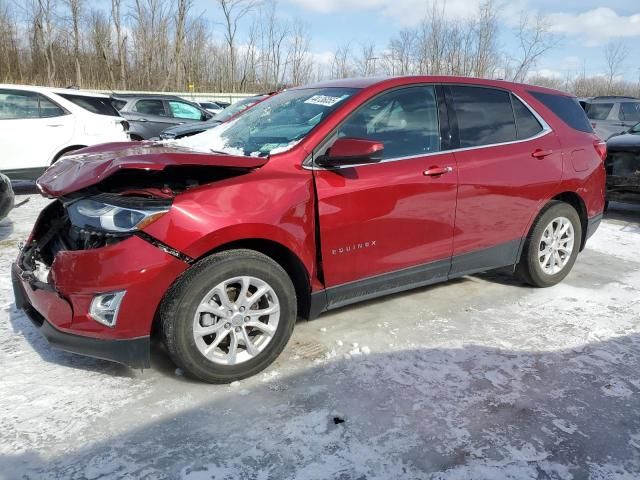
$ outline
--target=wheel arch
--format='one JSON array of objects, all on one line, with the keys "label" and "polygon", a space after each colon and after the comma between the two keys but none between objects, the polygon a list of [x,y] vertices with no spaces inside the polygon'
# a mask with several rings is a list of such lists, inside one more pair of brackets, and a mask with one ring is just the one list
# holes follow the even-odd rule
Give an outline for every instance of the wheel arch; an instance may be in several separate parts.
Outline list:
[{"label": "wheel arch", "polygon": [[85,145],[76,144],[65,147],[57,152],[53,157],[50,163],[50,165],[52,165],[64,155],[67,153],[80,149],[85,148],[88,146],[86,145]]},{"label": "wheel arch", "polygon": [[576,210],[580,219],[582,230],[581,235],[580,252],[584,249],[587,239],[588,217],[586,205],[581,196],[575,192],[569,191],[565,191],[553,197],[545,206],[545,207],[552,201],[561,201],[570,205]]},{"label": "wheel arch", "polygon": [[287,273],[293,282],[296,293],[298,308],[298,317],[309,318],[311,295],[311,282],[309,272],[300,258],[290,249],[284,245],[276,241],[262,238],[248,238],[229,242],[218,246],[204,254],[199,259],[224,251],[236,249],[247,249],[256,251],[269,257],[281,266]]}]

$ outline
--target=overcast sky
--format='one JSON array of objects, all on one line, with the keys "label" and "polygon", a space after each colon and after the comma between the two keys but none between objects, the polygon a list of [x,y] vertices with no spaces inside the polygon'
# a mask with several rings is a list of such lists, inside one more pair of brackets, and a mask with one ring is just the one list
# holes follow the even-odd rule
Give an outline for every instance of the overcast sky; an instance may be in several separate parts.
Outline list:
[{"label": "overcast sky", "polygon": [[[511,31],[516,27],[522,12],[533,14],[541,12],[547,15],[553,30],[559,36],[560,44],[539,62],[536,69],[548,75],[564,76],[579,73],[584,68],[588,74],[599,74],[605,71],[603,47],[610,40],[624,39],[629,49],[624,75],[627,80],[637,81],[640,76],[640,0],[505,0],[500,4],[500,18],[502,34],[500,39],[503,49],[508,51],[513,39]],[[328,58],[338,45],[349,42],[357,49],[358,44],[365,42],[375,42],[379,50],[386,48],[389,38],[403,28],[415,26],[426,13],[429,3],[425,0],[278,0],[279,15],[283,17],[300,18],[309,26],[312,36],[312,51],[320,58]],[[451,17],[460,18],[469,15],[481,0],[446,0],[446,14]],[[213,0],[196,0],[196,10],[206,11],[205,16],[213,20],[220,15]]]}]

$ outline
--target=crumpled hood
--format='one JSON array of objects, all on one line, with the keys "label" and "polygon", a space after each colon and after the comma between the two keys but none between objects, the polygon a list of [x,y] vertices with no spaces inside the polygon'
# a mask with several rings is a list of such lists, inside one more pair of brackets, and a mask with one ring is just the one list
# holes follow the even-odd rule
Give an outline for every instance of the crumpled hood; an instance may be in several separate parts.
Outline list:
[{"label": "crumpled hood", "polygon": [[78,150],[76,154],[63,157],[47,170],[37,181],[37,185],[43,195],[50,197],[57,197],[71,193],[99,183],[119,171],[128,169],[135,170],[160,171],[170,166],[203,166],[251,169],[261,167],[269,160],[263,157],[249,157],[197,152],[187,148],[162,143],[142,142],[122,142],[99,145]]}]

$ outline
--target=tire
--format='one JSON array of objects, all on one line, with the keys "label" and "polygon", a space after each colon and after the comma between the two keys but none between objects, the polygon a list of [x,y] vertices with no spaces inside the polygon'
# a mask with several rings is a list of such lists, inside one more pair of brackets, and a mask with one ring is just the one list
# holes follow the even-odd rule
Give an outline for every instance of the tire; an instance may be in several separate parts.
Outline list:
[{"label": "tire", "polygon": [[[569,204],[558,201],[550,202],[536,220],[529,234],[526,239],[520,260],[516,267],[516,273],[522,281],[533,286],[543,288],[555,285],[561,281],[568,275],[572,268],[579,252],[582,238],[582,225],[577,211]],[[553,238],[553,227],[559,228],[559,233],[566,224],[565,220],[569,222],[574,235],[571,244],[570,253],[567,253],[568,245],[569,231],[557,240],[548,243],[542,237],[552,231],[552,236],[547,238]],[[541,250],[554,252],[556,244],[563,248],[558,250],[558,262],[553,256],[548,257]],[[548,262],[544,262],[548,258]]]},{"label": "tire", "polygon": [[[173,361],[190,376],[212,383],[228,383],[257,374],[271,364],[284,349],[292,333],[297,317],[297,303],[294,285],[284,269],[269,257],[253,250],[237,249],[214,254],[196,263],[179,278],[166,294],[160,309],[160,319],[164,343]],[[203,335],[214,329],[215,333]],[[260,298],[253,298],[265,291]],[[247,293],[241,297],[242,290]]]}]

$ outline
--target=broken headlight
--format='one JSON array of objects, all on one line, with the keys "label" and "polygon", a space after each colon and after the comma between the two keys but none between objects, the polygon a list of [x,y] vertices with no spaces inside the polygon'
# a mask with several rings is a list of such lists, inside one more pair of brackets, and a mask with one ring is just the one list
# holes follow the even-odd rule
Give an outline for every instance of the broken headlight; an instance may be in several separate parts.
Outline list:
[{"label": "broken headlight", "polygon": [[116,205],[95,199],[82,199],[71,204],[67,207],[71,223],[77,227],[101,230],[109,232],[119,233],[132,232],[143,228],[154,222],[169,211],[169,205],[165,202],[139,201],[133,202],[135,206]]}]

